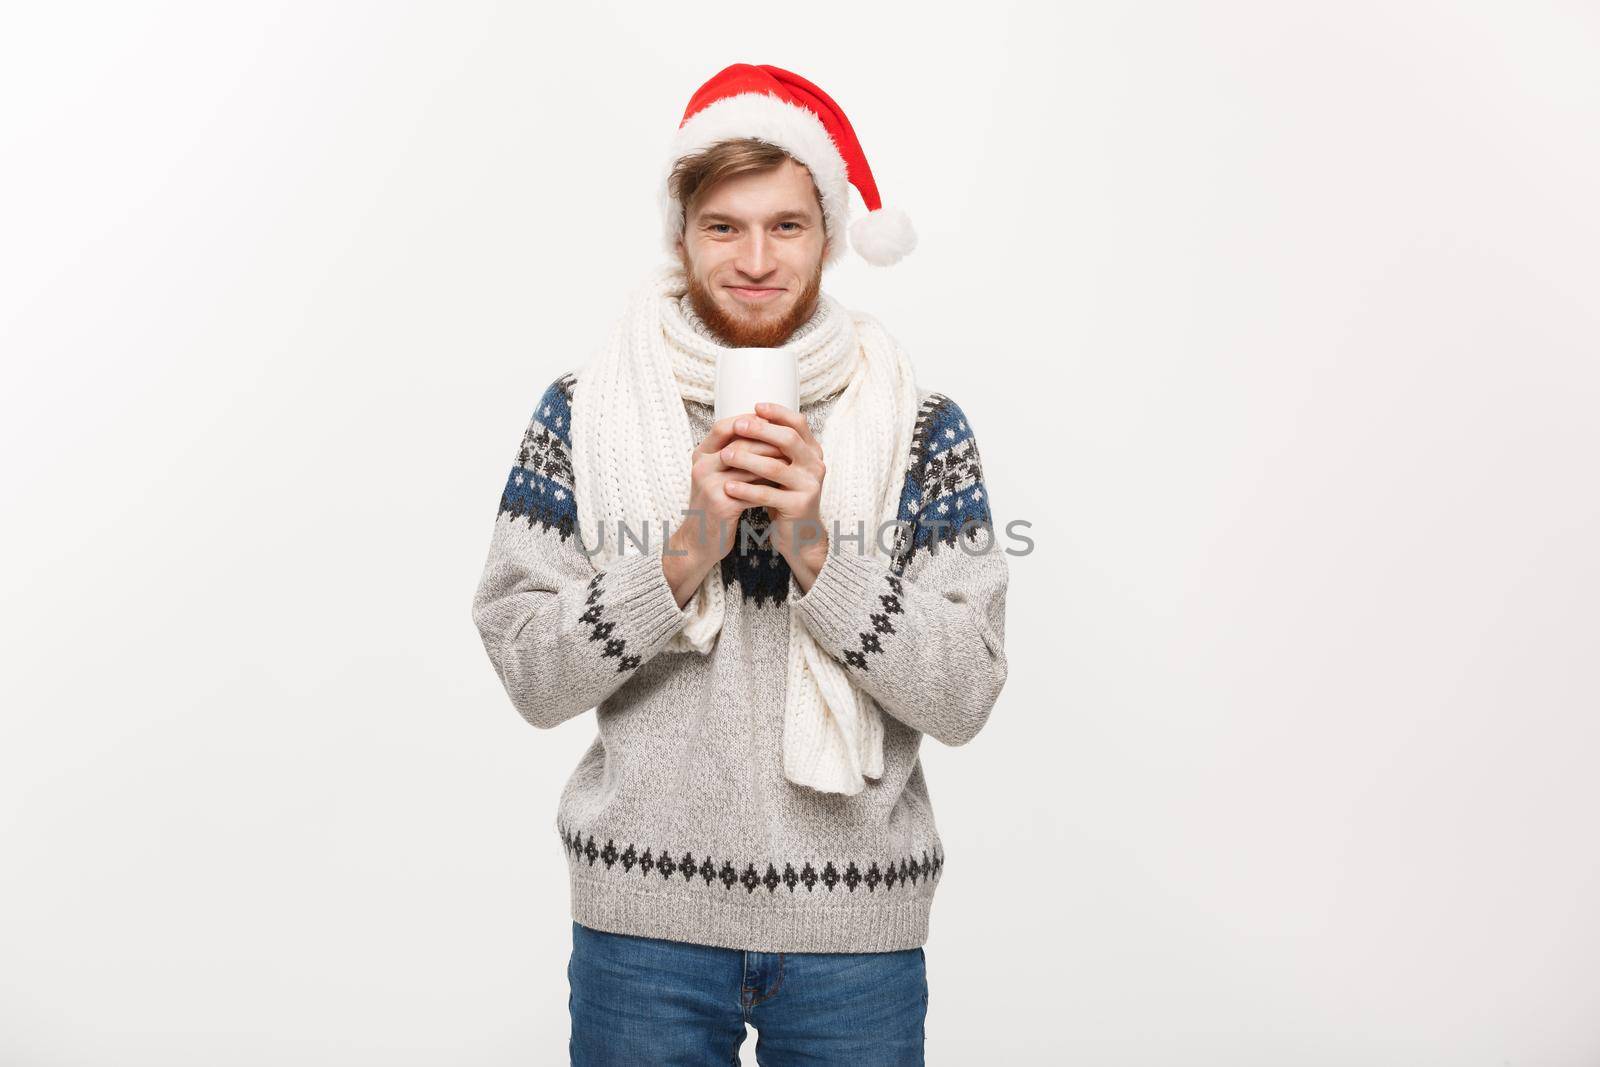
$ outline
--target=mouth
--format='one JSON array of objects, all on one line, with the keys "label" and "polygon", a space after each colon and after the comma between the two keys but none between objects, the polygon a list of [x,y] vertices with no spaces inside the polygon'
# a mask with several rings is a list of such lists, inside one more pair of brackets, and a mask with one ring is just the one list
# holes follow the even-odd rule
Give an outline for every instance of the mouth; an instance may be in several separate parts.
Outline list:
[{"label": "mouth", "polygon": [[725,286],[736,298],[749,303],[763,303],[776,298],[787,290],[781,288]]}]

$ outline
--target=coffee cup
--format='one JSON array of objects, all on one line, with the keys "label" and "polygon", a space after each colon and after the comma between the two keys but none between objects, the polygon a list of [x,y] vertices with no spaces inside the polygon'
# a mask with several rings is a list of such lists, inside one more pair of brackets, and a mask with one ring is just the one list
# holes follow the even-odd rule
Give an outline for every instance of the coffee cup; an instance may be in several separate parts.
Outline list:
[{"label": "coffee cup", "polygon": [[716,374],[714,414],[716,421],[737,414],[755,414],[757,402],[777,403],[799,411],[798,363],[794,355],[780,348],[733,348],[719,353]]}]

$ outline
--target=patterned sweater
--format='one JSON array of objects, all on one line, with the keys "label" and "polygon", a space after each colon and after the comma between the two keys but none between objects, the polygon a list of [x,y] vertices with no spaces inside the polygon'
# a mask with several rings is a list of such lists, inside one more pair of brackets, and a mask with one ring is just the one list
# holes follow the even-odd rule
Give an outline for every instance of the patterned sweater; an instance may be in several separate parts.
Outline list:
[{"label": "patterned sweater", "polygon": [[[560,793],[553,827],[566,854],[572,919],[599,930],[768,952],[869,952],[913,948],[927,941],[930,908],[946,862],[919,753],[923,734],[951,747],[967,743],[985,724],[1005,682],[1004,603],[1008,577],[1005,546],[996,539],[975,436],[963,410],[943,394],[922,390],[915,440],[905,466],[899,531],[891,558],[863,555],[856,543],[835,539],[810,589],[802,596],[785,559],[758,539],[734,547],[719,566],[727,596],[725,623],[709,655],[662,651],[691,613],[679,607],[662,568],[660,529],[652,526],[648,553],[623,556],[599,574],[580,546],[570,445],[570,404],[583,383],[575,370],[550,383],[531,415],[499,502],[489,552],[472,607],[473,621],[513,707],[532,725],[550,729],[595,707],[597,734]],[[821,793],[788,781],[782,770],[782,714],[789,631],[794,612],[884,712],[884,774],[855,796]],[[696,442],[714,421],[712,407],[684,401]],[[814,433],[820,430],[839,393],[801,407]],[[763,508],[743,512],[753,532],[768,525]]]}]

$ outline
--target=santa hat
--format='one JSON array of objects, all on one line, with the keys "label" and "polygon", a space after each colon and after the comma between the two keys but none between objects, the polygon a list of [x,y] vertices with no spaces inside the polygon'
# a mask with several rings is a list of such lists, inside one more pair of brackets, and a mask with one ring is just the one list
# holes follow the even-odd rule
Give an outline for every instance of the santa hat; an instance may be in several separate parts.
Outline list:
[{"label": "santa hat", "polygon": [[[917,239],[907,215],[897,208],[883,208],[875,182],[860,144],[843,112],[834,101],[808,80],[772,65],[731,64],[711,78],[692,97],[672,143],[667,175],[679,159],[726,139],[753,138],[780,147],[808,168],[820,194],[826,231],[832,240],[824,264],[836,262],[844,253],[846,231],[852,245],[869,264],[891,265],[913,250]],[[683,212],[663,179],[660,188],[667,251],[673,251],[684,227]],[[848,185],[856,186],[869,213],[851,223]]]}]

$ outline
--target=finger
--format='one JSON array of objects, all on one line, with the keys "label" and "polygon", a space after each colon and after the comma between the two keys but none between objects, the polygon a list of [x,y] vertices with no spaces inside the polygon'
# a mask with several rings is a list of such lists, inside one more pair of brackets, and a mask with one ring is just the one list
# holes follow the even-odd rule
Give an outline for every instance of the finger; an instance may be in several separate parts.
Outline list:
[{"label": "finger", "polygon": [[749,506],[771,506],[782,512],[783,505],[798,494],[781,488],[744,482],[727,481],[724,486],[727,494],[743,501]]},{"label": "finger", "polygon": [[785,458],[783,451],[775,445],[764,441],[759,441],[744,437],[736,437],[734,442],[730,442],[730,446],[736,444],[742,449],[758,455],[763,455],[778,458]]},{"label": "finger", "polygon": [[704,439],[698,447],[697,451],[708,453],[716,452],[740,435],[734,427],[735,420],[742,416],[728,416],[713,423]]},{"label": "finger", "polygon": [[[735,436],[733,443],[737,443],[739,448],[749,454],[769,457],[787,462],[781,450],[771,444]],[[747,469],[729,463],[724,454],[728,452],[728,445],[711,454],[712,470],[723,472],[733,471],[740,473],[748,473]]]},{"label": "finger", "polygon": [[752,415],[746,413],[742,415],[728,416],[711,424],[706,435],[697,446],[696,451],[700,453],[713,453],[726,446],[730,441],[740,439],[741,436],[734,426],[737,419],[741,418],[752,419]]},{"label": "finger", "polygon": [[723,449],[719,455],[725,465],[754,473],[789,488],[798,488],[789,483],[795,469],[792,463],[785,459],[755,454],[755,448],[771,448],[772,446],[761,444],[734,444]]},{"label": "finger", "polygon": [[776,423],[759,416],[745,416],[736,420],[734,427],[736,433],[753,439],[766,441],[780,448],[792,461],[804,463],[808,446],[792,426]]},{"label": "finger", "polygon": [[809,424],[803,415],[791,408],[781,404],[770,402],[757,402],[756,407],[756,414],[771,421],[786,425],[796,430],[800,437],[810,443],[815,443]]}]

